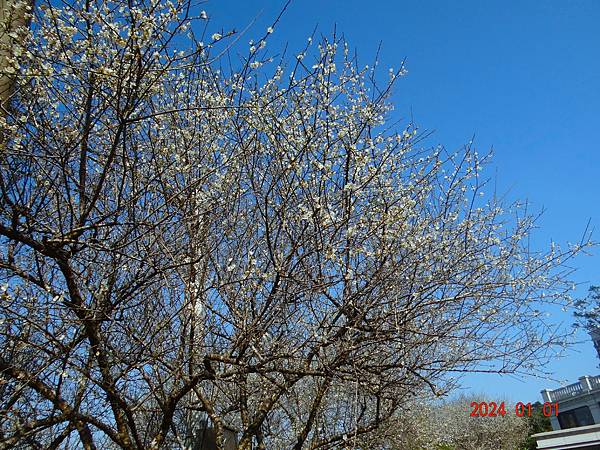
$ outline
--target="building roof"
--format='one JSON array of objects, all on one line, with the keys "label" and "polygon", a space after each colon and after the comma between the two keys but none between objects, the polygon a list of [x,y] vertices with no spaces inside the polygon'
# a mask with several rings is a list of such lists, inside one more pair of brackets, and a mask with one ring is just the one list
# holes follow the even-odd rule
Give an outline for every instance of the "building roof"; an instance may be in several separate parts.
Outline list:
[{"label": "building roof", "polygon": [[576,449],[595,450],[600,449],[600,424],[585,426],[535,434],[533,437],[537,440],[538,449],[543,450],[563,450]]}]

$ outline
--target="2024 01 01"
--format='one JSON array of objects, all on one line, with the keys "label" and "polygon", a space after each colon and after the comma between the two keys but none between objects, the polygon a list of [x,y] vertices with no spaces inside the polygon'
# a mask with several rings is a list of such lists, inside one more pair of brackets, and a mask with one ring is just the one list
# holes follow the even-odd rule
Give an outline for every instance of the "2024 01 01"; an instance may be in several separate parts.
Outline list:
[{"label": "2024 01 01", "polygon": [[[474,402],[469,403],[472,409],[470,416],[473,417],[493,417],[500,416],[504,417],[506,414],[505,402]],[[515,406],[515,414],[519,417],[528,416],[526,417],[531,417],[532,413],[532,408],[531,403],[526,403],[518,402]],[[542,409],[542,414],[547,417],[554,416],[558,416],[558,403],[544,402]]]}]

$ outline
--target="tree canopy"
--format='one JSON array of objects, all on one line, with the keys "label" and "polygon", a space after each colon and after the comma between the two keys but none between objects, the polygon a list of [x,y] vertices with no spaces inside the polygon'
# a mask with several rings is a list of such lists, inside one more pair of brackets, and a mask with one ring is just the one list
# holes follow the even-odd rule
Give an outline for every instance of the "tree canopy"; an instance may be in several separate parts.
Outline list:
[{"label": "tree canopy", "polygon": [[1,44],[9,56],[1,73],[14,75],[14,86],[0,116],[0,415],[2,448],[160,449],[185,447],[193,437],[200,414],[214,427],[217,447],[222,449],[226,429],[236,430],[240,448],[347,449],[381,429],[417,396],[440,396],[453,386],[457,376],[468,371],[533,372],[564,340],[540,312],[540,304],[569,302],[569,269],[564,263],[588,243],[541,253],[530,250],[528,239],[537,221],[522,203],[503,205],[493,193],[483,194],[482,158],[470,144],[456,153],[427,145],[415,123],[394,122],[389,94],[405,70],[392,71],[383,86],[373,68],[363,66],[339,36],[312,41],[299,54],[274,60],[265,47],[277,21],[232,66],[224,66],[236,33],[206,33],[207,14],[189,1],[81,1],[37,3],[30,28],[22,27]]}]

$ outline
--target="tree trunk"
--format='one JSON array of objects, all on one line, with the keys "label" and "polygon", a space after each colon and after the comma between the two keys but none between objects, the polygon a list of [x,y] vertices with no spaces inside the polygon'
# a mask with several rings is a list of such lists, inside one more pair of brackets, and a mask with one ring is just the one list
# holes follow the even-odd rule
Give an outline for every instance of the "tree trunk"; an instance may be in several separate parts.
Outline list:
[{"label": "tree trunk", "polygon": [[[3,47],[8,44],[7,48],[11,48],[11,44],[15,39],[10,35],[18,28],[22,26],[28,26],[31,15],[28,12],[25,7],[17,8],[13,7],[19,0],[0,0],[0,19],[1,23],[0,34],[0,41],[3,45],[0,48],[0,67],[4,70],[7,66],[8,50]],[[13,91],[16,74],[9,74],[5,73],[0,75],[0,106],[4,109],[5,105]],[[33,0],[28,4],[33,8],[34,2]],[[29,3],[23,2],[21,3],[25,6]]]},{"label": "tree trunk", "polygon": [[242,437],[237,447],[237,450],[252,450],[252,440],[251,436],[247,436],[249,437]]}]

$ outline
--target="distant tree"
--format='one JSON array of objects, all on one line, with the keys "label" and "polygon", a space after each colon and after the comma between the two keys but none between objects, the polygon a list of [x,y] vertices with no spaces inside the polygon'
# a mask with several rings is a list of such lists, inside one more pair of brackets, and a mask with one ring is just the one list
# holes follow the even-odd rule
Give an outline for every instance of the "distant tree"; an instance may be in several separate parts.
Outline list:
[{"label": "distant tree", "polygon": [[537,443],[535,439],[531,437],[533,434],[552,431],[552,427],[549,418],[543,414],[543,405],[539,402],[532,403],[532,416],[526,416],[528,433],[529,435],[523,444],[523,448],[527,450],[537,450]]},{"label": "distant tree", "polygon": [[[528,422],[526,418],[516,416],[513,409],[507,406],[505,415],[478,417],[471,417],[471,402],[483,402],[487,399],[482,395],[464,395],[452,400],[441,402],[426,401],[412,404],[409,409],[403,409],[395,419],[390,421],[376,432],[366,436],[357,448],[407,450],[522,450],[522,444],[528,436]],[[497,404],[501,404],[502,400],[496,399]],[[511,404],[505,400],[505,405]]]},{"label": "distant tree", "polygon": [[569,303],[569,271],[564,262],[588,244],[538,253],[530,251],[529,236],[536,223],[523,204],[502,205],[494,195],[482,195],[481,159],[471,146],[457,153],[425,147],[414,124],[390,125],[389,93],[404,68],[391,72],[389,81],[381,84],[372,69],[361,66],[340,38],[324,38],[292,58],[291,64],[272,62],[265,45],[272,27],[235,63],[228,31],[207,32],[207,14],[187,0],[41,1],[34,10],[32,26],[18,29],[18,39],[1,43],[7,63],[0,68],[2,76],[17,74],[0,126],[0,426],[0,448],[170,449],[187,447],[200,416],[211,424],[218,450],[223,450],[225,429],[237,430],[240,449],[341,449],[381,427],[418,396],[446,392],[457,373],[536,371],[564,340],[538,310],[546,302]]},{"label": "distant tree", "polygon": [[578,320],[578,325],[584,327],[590,331],[595,330],[600,330],[600,286],[591,286],[588,291],[588,295],[584,298],[579,300],[575,303],[577,309],[575,312],[575,316]]},{"label": "distant tree", "polygon": [[600,286],[591,286],[588,291],[588,296],[575,302],[576,310],[574,313],[576,320],[575,327],[582,327],[590,334],[598,357],[600,358]]}]

